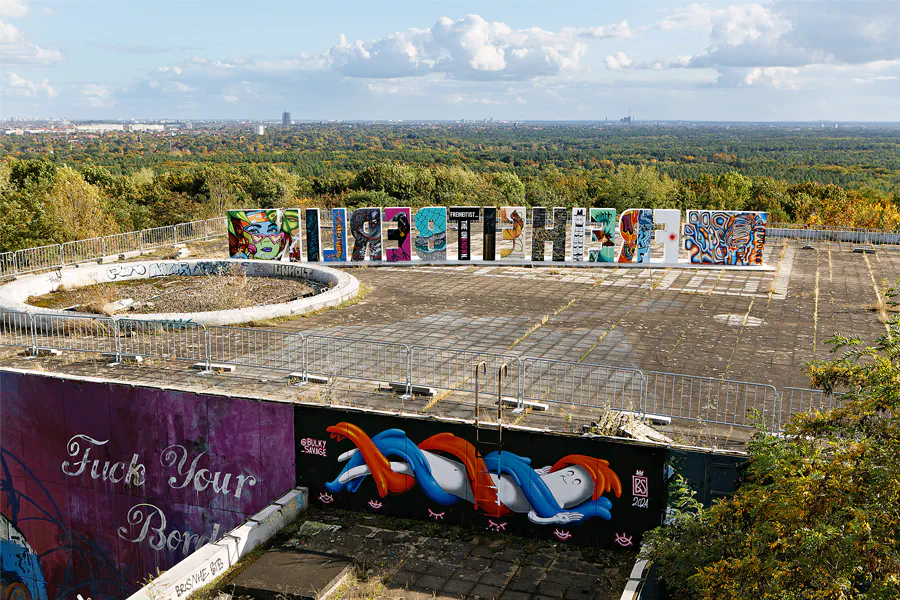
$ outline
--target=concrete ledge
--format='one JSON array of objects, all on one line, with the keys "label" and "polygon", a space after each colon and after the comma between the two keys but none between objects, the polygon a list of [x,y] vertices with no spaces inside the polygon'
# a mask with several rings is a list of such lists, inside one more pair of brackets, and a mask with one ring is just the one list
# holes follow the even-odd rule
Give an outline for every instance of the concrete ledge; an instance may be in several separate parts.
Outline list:
[{"label": "concrete ledge", "polygon": [[253,549],[266,542],[308,508],[308,490],[304,488],[295,488],[234,529],[227,533],[217,542],[204,545],[152,582],[131,595],[128,600],[178,600],[186,597],[198,588],[209,584]]},{"label": "concrete ledge", "polygon": [[313,264],[250,260],[193,259],[180,261],[174,260],[145,261],[104,265],[97,264],[68,267],[58,271],[26,276],[0,286],[0,308],[48,315],[83,316],[79,313],[36,307],[26,303],[29,296],[40,296],[62,289],[72,289],[103,283],[177,275],[192,276],[215,274],[225,272],[233,265],[240,265],[249,276],[263,277],[267,276],[290,277],[310,280],[330,288],[317,295],[284,303],[238,309],[189,313],[169,313],[137,314],[119,317],[147,321],[183,321],[203,325],[227,325],[294,316],[339,305],[359,294],[359,282],[352,274],[327,267]]},{"label": "concrete ledge", "polygon": [[[441,261],[431,261],[414,258],[409,261],[348,261],[323,263],[331,267],[340,268],[408,267],[406,268],[443,266],[511,267],[553,267],[599,269],[670,269],[713,270],[774,272],[776,267],[768,264],[744,266],[740,265],[721,265],[692,263],[687,259],[681,259],[676,263],[663,263],[661,259],[652,259],[648,262],[641,263],[631,262],[621,263],[617,262],[563,261],[537,261],[507,258],[490,261],[479,259],[464,261],[449,259]],[[324,264],[322,263],[299,263],[303,264]]]}]

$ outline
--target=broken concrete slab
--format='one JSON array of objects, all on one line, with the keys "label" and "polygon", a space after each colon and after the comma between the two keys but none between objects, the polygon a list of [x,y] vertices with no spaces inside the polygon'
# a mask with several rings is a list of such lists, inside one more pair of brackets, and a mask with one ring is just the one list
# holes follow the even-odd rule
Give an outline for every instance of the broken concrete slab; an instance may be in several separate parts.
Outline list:
[{"label": "broken concrete slab", "polygon": [[268,551],[239,575],[226,588],[233,596],[248,597],[263,600],[325,600],[351,573],[352,560],[346,557],[283,547],[278,547]]}]

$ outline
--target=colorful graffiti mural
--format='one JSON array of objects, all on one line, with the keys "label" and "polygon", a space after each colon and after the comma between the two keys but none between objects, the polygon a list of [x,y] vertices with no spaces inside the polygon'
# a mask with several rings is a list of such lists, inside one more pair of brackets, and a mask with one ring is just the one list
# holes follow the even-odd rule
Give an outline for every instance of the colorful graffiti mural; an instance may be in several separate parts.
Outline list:
[{"label": "colorful graffiti mural", "polygon": [[510,246],[500,250],[500,258],[506,258],[525,259],[524,232],[526,211],[525,207],[508,207],[501,207],[499,220],[501,227],[503,242],[510,242]]},{"label": "colorful graffiti mural", "polygon": [[388,229],[387,236],[388,241],[396,242],[397,248],[388,248],[385,252],[387,262],[411,261],[411,213],[409,208],[405,207],[391,207],[384,209],[384,218],[385,222],[394,224],[397,226]]},{"label": "colorful graffiti mural", "polygon": [[762,264],[768,214],[759,212],[717,211],[687,211],[687,221],[684,227],[684,243],[692,263],[704,264],[752,266]]},{"label": "colorful graffiti mural", "polygon": [[447,234],[447,209],[443,207],[430,207],[419,209],[415,215],[415,226],[417,234],[414,247],[419,260],[440,261],[446,260]]},{"label": "colorful graffiti mural", "polygon": [[585,236],[587,221],[587,210],[584,208],[573,208],[571,216],[572,224],[572,260],[576,262],[583,262],[585,254]]},{"label": "colorful graffiti mural", "polygon": [[282,227],[288,237],[288,241],[286,254],[289,260],[293,262],[300,262],[302,258],[301,209],[284,209],[281,214],[282,223]]},{"label": "colorful graffiti mural", "polygon": [[482,254],[483,260],[492,261],[496,259],[496,237],[497,211],[497,207],[483,207],[483,229],[482,238],[483,250]]},{"label": "colorful graffiti mural", "polygon": [[[625,532],[637,544],[644,531],[659,524],[665,501],[662,449],[613,444],[596,440],[580,440],[530,432],[504,431],[504,445],[478,444],[473,427],[417,420],[354,414],[347,420],[336,420],[335,412],[302,406],[296,416],[295,427],[300,443],[317,451],[298,464],[298,482],[310,487],[310,497],[326,504],[395,515],[435,520],[437,514],[443,524],[463,522],[503,532],[544,536],[581,543],[614,546],[616,532]],[[641,482],[636,488],[633,484],[635,475]]]},{"label": "colorful graffiti mural", "polygon": [[[564,262],[568,259],[574,262],[651,264],[651,241],[661,246],[662,256],[653,258],[653,262],[669,265],[706,263],[727,266],[762,266],[766,221],[766,213],[714,211],[688,211],[689,222],[684,226],[690,234],[683,244],[689,248],[690,259],[679,258],[682,242],[681,212],[676,209],[629,209],[620,214],[613,208],[554,208],[551,226],[547,208],[533,207],[531,215],[530,253],[526,253],[527,222],[525,207],[425,207],[413,213],[409,207],[358,208],[348,216],[345,208],[331,209],[330,224],[322,222],[319,208],[305,209],[303,225],[300,209],[234,210],[228,213],[230,253],[232,257],[290,261],[339,262],[369,260],[441,262],[447,260],[448,231],[457,230],[457,252],[454,261],[496,260],[498,244],[500,258],[545,262],[548,242],[552,245],[552,262]],[[482,224],[482,250],[480,258],[472,255],[479,220]],[[332,248],[323,248],[321,231],[331,229]],[[395,242],[397,246],[384,251],[383,240],[386,228],[388,242]],[[617,228],[622,239],[616,253]],[[348,233],[353,239],[348,247]]]},{"label": "colorful graffiti mural", "polygon": [[291,232],[283,228],[280,210],[230,210],[227,214],[229,243],[229,256],[235,258],[265,260],[277,260],[281,259],[291,239]]},{"label": "colorful graffiti mural", "polygon": [[532,232],[531,261],[545,261],[545,243],[552,243],[552,261],[565,261],[566,243],[566,232],[568,220],[568,209],[556,207],[553,211],[553,223],[552,227],[547,227],[547,209],[542,207],[534,207],[532,211]]},{"label": "colorful graffiti mural", "polygon": [[332,221],[331,225],[332,235],[332,248],[323,250],[323,260],[326,262],[346,262],[347,258],[347,228],[346,230],[347,216],[346,209],[342,208],[334,208],[332,211]]},{"label": "colorful graffiti mural", "polygon": [[306,217],[305,221],[306,239],[306,260],[312,262],[317,262],[321,260],[321,246],[319,233],[320,227],[320,216],[318,208],[306,208],[305,213]]},{"label": "colorful graffiti mural", "polygon": [[146,576],[169,568],[211,539],[216,539],[295,485],[292,406],[155,389],[0,371],[0,390],[3,431],[0,450],[0,546],[4,595],[17,590],[20,598],[69,600],[78,594],[95,600],[127,597]]},{"label": "colorful graffiti mural", "polygon": [[350,232],[354,239],[354,243],[351,255],[352,261],[365,261],[367,253],[370,261],[382,261],[382,245],[381,208],[360,208],[353,211],[350,217]]},{"label": "colorful graffiti mural", "polygon": [[591,247],[589,248],[588,261],[593,262],[614,262],[615,254],[616,210],[611,208],[592,208],[589,210]]},{"label": "colorful graffiti mural", "polygon": [[455,224],[458,233],[457,254],[457,260],[471,260],[471,230],[472,224],[478,220],[480,216],[480,207],[450,207],[448,221]]},{"label": "colorful graffiti mural", "polygon": [[619,223],[619,230],[623,240],[618,259],[620,263],[630,262],[645,263],[650,261],[650,246],[653,234],[653,209],[628,209],[622,213]]}]

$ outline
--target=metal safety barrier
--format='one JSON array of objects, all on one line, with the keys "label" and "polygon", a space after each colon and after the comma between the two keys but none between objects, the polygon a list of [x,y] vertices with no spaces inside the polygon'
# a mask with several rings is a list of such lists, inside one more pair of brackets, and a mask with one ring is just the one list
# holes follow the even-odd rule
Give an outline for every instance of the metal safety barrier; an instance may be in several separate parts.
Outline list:
[{"label": "metal safety barrier", "polygon": [[185,361],[197,364],[203,363],[209,366],[208,335],[206,326],[191,322],[138,320],[134,319],[116,319],[117,326],[116,339],[118,343],[116,350],[118,360],[127,357],[153,358],[165,360]]},{"label": "metal safety barrier", "polygon": [[[187,321],[155,321],[84,314],[53,314],[0,309],[0,346],[24,348],[31,354],[59,351],[104,354],[117,362],[136,357],[189,362],[209,370],[221,365],[299,374],[304,381],[342,378],[400,385],[407,393],[424,388],[494,395],[522,407],[533,401],[637,413],[737,427],[763,427],[777,433],[793,414],[834,408],[843,405],[844,394],[789,387],[779,393],[772,385],[732,380],[504,354],[424,346],[415,346],[353,338],[249,328],[203,325]],[[477,367],[490,374],[506,373],[505,386],[498,376],[475,377]]]},{"label": "metal safety barrier", "polygon": [[778,423],[778,430],[782,428],[785,416],[789,420],[792,415],[800,413],[811,413],[839,408],[843,405],[844,394],[839,392],[826,392],[822,390],[787,387],[782,390],[782,403],[780,419]]},{"label": "metal safety barrier", "polygon": [[226,221],[223,217],[118,234],[51,245],[28,248],[12,252],[0,253],[0,280],[15,278],[19,275],[55,269],[68,265],[101,260],[106,257],[114,257],[128,253],[152,250],[167,246],[217,237],[225,234]]},{"label": "metal safety barrier", "polygon": [[644,405],[646,412],[680,419],[727,425],[747,427],[755,426],[759,417],[764,425],[774,431],[779,424],[779,396],[773,385],[679,374],[649,371],[645,390]]},{"label": "metal safety barrier", "polygon": [[403,344],[310,334],[305,336],[304,366],[303,371],[305,377],[313,375],[331,378],[338,377],[388,383],[409,383],[410,348]]},{"label": "metal safety barrier", "polygon": [[439,389],[474,393],[476,389],[475,368],[484,361],[487,373],[496,374],[503,365],[508,365],[509,373],[503,390],[499,389],[499,381],[493,377],[485,377],[478,392],[489,394],[507,393],[518,401],[521,397],[521,371],[520,358],[514,355],[424,346],[413,346],[410,350],[410,369],[412,385]]},{"label": "metal safety barrier", "polygon": [[522,361],[522,386],[525,400],[559,403],[640,413],[644,412],[643,400],[645,376],[641,370],[637,369],[613,367],[604,365],[525,357]]},{"label": "metal safety barrier", "polygon": [[305,361],[305,336],[300,333],[220,326],[211,326],[207,328],[208,334],[207,350],[209,363],[230,365],[288,372],[299,372],[303,370]]}]

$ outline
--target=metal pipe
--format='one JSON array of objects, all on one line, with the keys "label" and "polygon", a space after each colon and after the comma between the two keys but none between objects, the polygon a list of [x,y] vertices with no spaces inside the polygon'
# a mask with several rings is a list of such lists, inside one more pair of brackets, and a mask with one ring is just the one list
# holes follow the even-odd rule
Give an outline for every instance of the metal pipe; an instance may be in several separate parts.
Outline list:
[{"label": "metal pipe", "polygon": [[475,370],[475,423],[476,429],[479,425],[479,369],[486,375],[486,368],[487,366],[486,361],[481,361],[476,365]]}]

